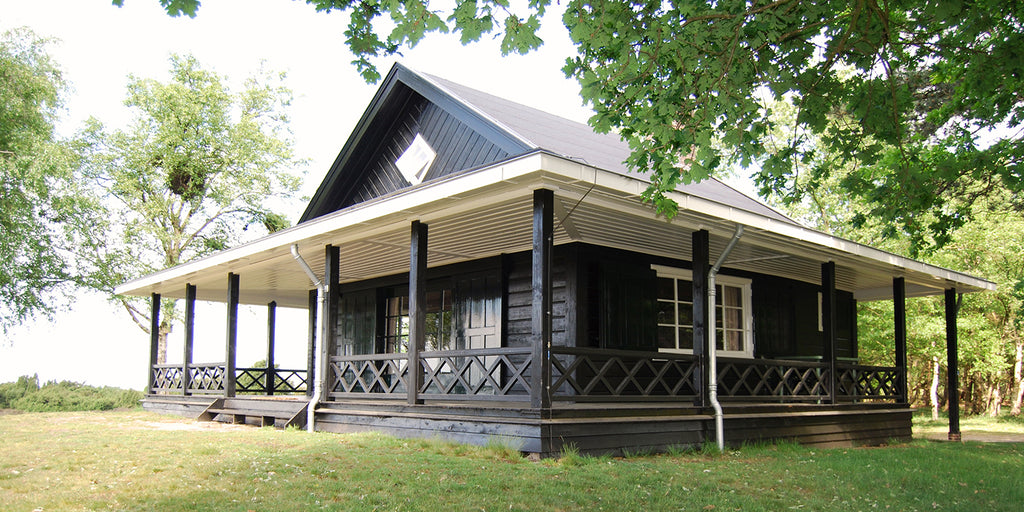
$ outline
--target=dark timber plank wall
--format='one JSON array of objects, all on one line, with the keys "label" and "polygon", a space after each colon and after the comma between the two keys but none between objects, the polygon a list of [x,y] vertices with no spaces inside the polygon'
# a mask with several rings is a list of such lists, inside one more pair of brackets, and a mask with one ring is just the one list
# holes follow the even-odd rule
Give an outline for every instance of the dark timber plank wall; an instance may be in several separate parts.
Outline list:
[{"label": "dark timber plank wall", "polygon": [[477,445],[484,445],[490,442],[498,442],[531,453],[542,453],[541,422],[539,413],[530,410],[461,406],[438,406],[424,405],[409,407],[398,404],[361,404],[352,402],[345,404],[326,404],[317,410],[316,430],[337,433],[364,432],[369,431],[380,432],[402,438],[431,438]]},{"label": "dark timber plank wall", "polygon": [[744,443],[786,439],[809,445],[828,447],[879,445],[894,439],[907,441],[912,437],[911,426],[912,410],[904,406],[895,406],[891,408],[879,408],[875,406],[853,406],[833,408],[751,413],[738,412],[725,414],[725,436],[727,444],[737,446]]},{"label": "dark timber plank wall", "polygon": [[[519,253],[508,257],[507,292],[506,347],[530,347],[532,311],[531,261],[529,253]],[[568,286],[565,259],[566,252],[563,246],[555,247],[552,275],[552,346],[575,346],[573,330],[567,321],[567,314],[570,302],[567,295]]]},{"label": "dark timber plank wall", "polygon": [[409,186],[394,164],[409,146],[417,134],[421,135],[437,154],[424,181],[506,158],[510,155],[446,111],[417,94],[406,89],[403,93],[408,94],[404,108],[395,118],[392,125],[381,130],[384,134],[379,141],[379,146],[371,154],[375,155],[375,160],[366,162],[362,176],[353,181],[354,190],[349,197],[343,200],[339,207],[345,207],[372,199]]},{"label": "dark timber plank wall", "polygon": [[193,418],[197,417],[216,400],[216,397],[189,397],[165,395],[150,395],[143,399],[142,404],[144,410],[161,414],[165,414]]}]

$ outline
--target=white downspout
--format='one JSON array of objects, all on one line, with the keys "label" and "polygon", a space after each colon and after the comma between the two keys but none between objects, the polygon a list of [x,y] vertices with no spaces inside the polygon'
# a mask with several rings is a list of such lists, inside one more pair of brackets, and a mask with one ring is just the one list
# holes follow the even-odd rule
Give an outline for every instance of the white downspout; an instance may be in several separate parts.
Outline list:
[{"label": "white downspout", "polygon": [[307,377],[312,381],[313,389],[313,395],[307,407],[307,432],[315,432],[315,409],[319,402],[322,392],[323,355],[321,351],[325,348],[323,331],[327,289],[327,285],[322,281],[318,277],[299,253],[297,244],[292,244],[290,248],[293,256],[308,276],[318,291],[316,336],[314,350],[314,375]]},{"label": "white downspout", "polygon": [[743,226],[738,224],[732,238],[711,269],[708,274],[708,312],[710,318],[709,335],[710,340],[708,377],[709,383],[709,400],[714,410],[716,440],[719,451],[724,451],[724,436],[723,411],[717,395],[717,362],[716,347],[717,343],[716,300],[717,296],[716,285],[716,276],[726,258],[731,252],[743,234]]}]

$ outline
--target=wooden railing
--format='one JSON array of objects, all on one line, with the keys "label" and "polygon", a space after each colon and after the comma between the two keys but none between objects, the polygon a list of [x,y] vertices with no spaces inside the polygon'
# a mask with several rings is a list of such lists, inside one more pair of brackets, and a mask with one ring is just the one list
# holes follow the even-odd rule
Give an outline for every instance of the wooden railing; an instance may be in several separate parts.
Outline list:
[{"label": "wooden railing", "polygon": [[162,394],[166,394],[176,392],[180,395],[182,388],[182,364],[162,364],[151,367],[151,388],[153,393]]},{"label": "wooden railing", "polygon": [[[220,394],[224,392],[224,379],[225,367],[224,363],[198,363],[188,366],[189,374],[187,394]],[[152,390],[156,393],[182,393],[183,381],[182,364],[163,364],[153,366],[151,370]]]},{"label": "wooden railing", "polygon": [[[198,395],[223,394],[225,390],[225,363],[197,363],[189,366],[189,378],[188,395]],[[182,364],[170,364],[154,365],[151,370],[152,387],[153,393],[166,394],[182,394]],[[274,394],[292,394],[305,393],[307,384],[306,370],[275,369]],[[266,381],[266,368],[236,368],[236,392],[247,393],[272,394],[267,392]]]},{"label": "wooden railing", "polygon": [[793,402],[823,401],[828,399],[828,389],[825,382],[828,377],[827,365],[823,363],[785,360],[734,358],[718,358],[717,380],[719,397],[724,400],[747,400]]},{"label": "wooden railing", "polygon": [[236,368],[236,391],[240,393],[246,393],[266,395],[287,394],[302,394],[306,392],[308,384],[307,379],[307,370],[280,369],[276,367],[273,371],[273,384],[269,389],[267,384],[268,368]]},{"label": "wooden railing", "polygon": [[551,386],[552,400],[623,402],[646,400],[680,401],[693,399],[697,392],[694,386],[695,359],[692,355],[651,352],[640,352],[583,348],[553,347],[551,351]]},{"label": "wooden railing", "polygon": [[329,365],[327,393],[330,398],[357,397],[392,398],[407,398],[408,358],[407,354],[375,354],[373,355],[345,356],[333,356],[329,358]]},{"label": "wooden railing", "polygon": [[225,367],[224,363],[206,363],[202,364],[194,364],[189,366],[190,377],[188,390],[189,394],[223,394],[225,387]]},{"label": "wooden railing", "polygon": [[486,349],[422,352],[420,362],[424,378],[419,393],[420,397],[426,399],[467,400],[528,400],[530,393],[529,371],[531,364],[532,350],[528,348],[494,348]]},{"label": "wooden railing", "polygon": [[837,366],[837,398],[841,401],[854,401],[873,400],[902,401],[905,397],[900,396],[898,384],[903,375],[899,368],[843,364]]},{"label": "wooden railing", "polygon": [[[696,376],[697,362],[693,355],[565,347],[552,347],[549,353],[550,377],[548,392],[552,401],[612,403],[655,401],[688,402],[696,398],[699,391]],[[423,377],[417,396],[422,399],[453,400],[528,401],[531,393],[532,350],[528,348],[496,348],[489,349],[422,352],[419,362]],[[719,397],[725,402],[827,403],[830,375],[827,364],[816,361],[735,358],[718,358],[717,380]],[[330,357],[327,395],[331,398],[408,398],[409,374],[407,353]],[[868,400],[899,401],[897,382],[902,378],[898,368],[865,366],[842,363],[837,366],[836,392],[838,401],[861,401]]]}]

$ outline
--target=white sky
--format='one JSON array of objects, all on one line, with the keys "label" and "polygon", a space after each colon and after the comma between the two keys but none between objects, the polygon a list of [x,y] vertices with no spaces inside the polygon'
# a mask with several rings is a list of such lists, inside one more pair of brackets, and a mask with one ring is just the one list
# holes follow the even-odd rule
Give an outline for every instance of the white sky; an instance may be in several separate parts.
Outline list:
[{"label": "white sky", "polygon": [[[58,38],[61,42],[50,49],[74,89],[67,99],[62,134],[74,133],[90,115],[98,118],[110,128],[124,126],[130,115],[122,104],[128,74],[165,80],[171,53],[193,53],[205,66],[238,81],[246,77],[265,59],[268,69],[285,71],[296,98],[291,111],[297,154],[310,159],[304,192],[311,195],[378,87],[364,83],[349,62],[353,59],[342,42],[347,16],[319,14],[303,2],[283,0],[223,0],[203,2],[196,19],[168,17],[155,0],[126,0],[124,8],[112,7],[109,0],[0,0],[0,31],[26,25],[40,35]],[[21,375],[37,373],[42,380],[64,380],[141,389],[144,385],[148,355],[148,337],[133,324],[126,313],[93,294],[84,294],[52,323],[38,322],[23,326],[0,341],[0,382],[12,381]],[[400,59],[407,66],[585,123],[590,113],[580,105],[577,83],[566,79],[560,69],[573,50],[557,12],[550,13],[542,35],[546,43],[542,49],[527,56],[500,57],[496,40],[463,48],[451,35],[432,36]],[[283,368],[304,368],[306,333],[305,310],[278,310],[277,359]],[[198,306],[194,361],[207,362],[224,360],[224,304]],[[265,357],[265,308],[241,312],[238,364],[243,367]],[[181,361],[181,328],[172,334],[168,361]],[[391,67],[391,60],[376,63],[383,75]]]}]

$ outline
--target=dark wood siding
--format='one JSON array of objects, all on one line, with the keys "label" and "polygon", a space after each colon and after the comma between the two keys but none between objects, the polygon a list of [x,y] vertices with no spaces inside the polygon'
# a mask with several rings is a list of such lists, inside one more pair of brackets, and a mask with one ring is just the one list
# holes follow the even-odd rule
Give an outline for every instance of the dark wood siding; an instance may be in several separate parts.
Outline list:
[{"label": "dark wood siding", "polygon": [[[568,244],[555,247],[553,278],[553,345],[558,346],[652,350],[656,347],[654,309],[644,307],[643,290],[650,288],[650,301],[654,297],[652,264],[689,268],[689,262],[582,244]],[[794,357],[809,358],[820,357],[822,334],[818,329],[818,285],[725,269],[723,273],[751,279],[755,357],[779,358]],[[528,251],[485,260],[429,269],[428,288],[458,288],[457,295],[466,296],[472,286],[503,289],[502,304],[483,327],[497,330],[504,347],[529,347],[531,342],[531,260]],[[357,308],[342,313],[362,333],[372,333],[371,324],[365,314],[369,309],[369,296],[352,297],[352,291],[387,288],[393,293],[404,293],[407,276],[397,275],[372,281],[343,285],[346,308]],[[850,292],[839,291],[837,309],[839,313],[837,355],[844,358],[857,358],[854,298]],[[356,331],[343,325],[339,327],[339,343],[343,344]],[[458,282],[482,271],[489,276],[483,283]],[[365,343],[353,342],[353,346],[363,347]]]},{"label": "dark wood siding", "polygon": [[[518,253],[507,257],[507,331],[506,342],[508,347],[531,347],[532,326],[531,321],[532,293],[531,288],[532,278],[530,253]],[[553,314],[552,319],[552,345],[557,346],[575,346],[575,338],[567,320],[568,286],[566,267],[566,252],[562,246],[555,248],[552,275],[553,286],[552,295]]]},{"label": "dark wood siding", "polygon": [[[789,357],[812,358],[822,355],[823,334],[819,327],[820,286],[768,276],[755,276],[752,280],[752,293],[755,339],[755,357],[784,358]],[[851,292],[838,290],[837,295],[837,358],[857,358],[855,324],[857,306]]]},{"label": "dark wood siding", "polygon": [[349,189],[340,191],[338,209],[369,200],[410,186],[409,182],[402,176],[395,163],[410,145],[417,134],[421,135],[437,154],[425,177],[424,181],[505,159],[510,155],[449,113],[416,93],[409,92],[404,108],[391,118],[391,125],[382,130],[375,148],[365,148],[373,155],[367,159],[354,159],[344,173],[351,176],[343,186]]},{"label": "dark wood siding", "polygon": [[371,354],[375,352],[377,296],[373,290],[364,290],[342,294],[339,307],[337,331],[338,338],[335,348],[335,355],[356,355]]}]

